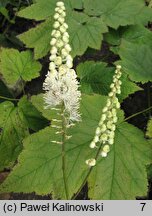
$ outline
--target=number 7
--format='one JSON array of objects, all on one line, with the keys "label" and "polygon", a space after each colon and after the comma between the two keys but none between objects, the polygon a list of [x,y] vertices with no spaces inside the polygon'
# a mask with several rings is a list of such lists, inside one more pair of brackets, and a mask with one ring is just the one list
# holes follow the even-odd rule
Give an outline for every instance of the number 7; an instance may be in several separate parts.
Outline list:
[{"label": "number 7", "polygon": [[141,211],[144,211],[144,206],[145,208],[146,203],[139,203],[143,206],[142,207]]}]

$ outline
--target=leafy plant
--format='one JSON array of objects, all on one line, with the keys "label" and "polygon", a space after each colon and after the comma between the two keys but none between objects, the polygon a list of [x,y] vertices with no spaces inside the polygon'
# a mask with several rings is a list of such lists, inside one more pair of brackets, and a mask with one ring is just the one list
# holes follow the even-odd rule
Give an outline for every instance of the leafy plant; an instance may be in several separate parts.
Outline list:
[{"label": "leafy plant", "polygon": [[[104,0],[77,0],[64,0],[67,15],[66,20],[68,26],[69,42],[72,49],[71,54],[74,59],[74,66],[76,70],[82,95],[80,106],[81,120],[72,127],[67,124],[64,117],[63,104],[58,103],[54,109],[45,107],[43,90],[44,77],[48,69],[48,53],[51,49],[51,34],[54,27],[54,13],[57,0],[37,0],[32,2],[19,1],[4,1],[0,4],[1,18],[5,20],[0,37],[0,156],[0,171],[10,170],[10,174],[0,186],[0,193],[20,192],[27,193],[35,193],[41,195],[50,195],[55,199],[76,199],[83,187],[87,185],[87,194],[89,199],[108,199],[112,200],[119,199],[135,199],[140,196],[147,196],[147,190],[148,180],[151,180],[152,149],[151,128],[151,97],[152,65],[152,34],[151,30],[152,12],[151,6],[147,1],[147,7],[144,0],[112,0],[108,1]],[[116,126],[114,142],[106,158],[100,156],[102,144],[93,150],[89,147],[96,131],[104,108],[105,108],[115,73],[115,67],[118,63],[122,66],[121,93],[118,97],[121,107],[118,112],[118,120]],[[96,161],[95,166],[87,166],[86,161],[90,158]],[[11,14],[12,8],[17,7],[13,24]],[[20,22],[25,22],[25,28],[19,30]],[[15,32],[14,37],[10,36],[13,30]],[[144,133],[148,119],[147,132]],[[133,105],[134,99],[138,101]]]}]

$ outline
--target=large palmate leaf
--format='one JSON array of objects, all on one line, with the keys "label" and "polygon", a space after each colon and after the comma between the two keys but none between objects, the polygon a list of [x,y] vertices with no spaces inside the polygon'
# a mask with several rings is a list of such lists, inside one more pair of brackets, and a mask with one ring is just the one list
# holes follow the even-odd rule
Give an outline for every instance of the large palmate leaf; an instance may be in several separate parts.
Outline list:
[{"label": "large palmate leaf", "polygon": [[[100,49],[101,45],[102,38],[102,33],[107,32],[107,28],[103,22],[101,18],[90,17],[82,13],[75,12],[71,12],[69,16],[67,17],[67,21],[69,25],[70,43],[72,47],[72,54],[73,56],[78,55],[82,55],[86,50],[89,47],[97,49]],[[27,47],[32,48],[34,48],[35,58],[37,59],[42,57],[47,54],[47,53],[50,49],[51,32],[52,30],[53,22],[51,19],[47,19],[47,20],[36,27],[20,35],[19,34],[19,39],[25,43]]]},{"label": "large palmate leaf", "polygon": [[20,79],[22,79],[26,81],[29,81],[39,76],[39,72],[41,69],[41,64],[33,59],[32,54],[30,51],[26,51],[20,52],[18,50],[12,49],[3,48],[0,53],[0,71],[2,74],[7,84],[11,85],[15,85],[16,82]]},{"label": "large palmate leaf", "polygon": [[33,131],[37,131],[45,127],[49,124],[49,121],[41,115],[41,113],[33,106],[31,102],[26,99],[26,97],[24,97],[20,99],[20,100],[17,107],[15,107],[13,103],[6,101],[0,104],[0,159],[1,157],[0,164],[0,171],[4,169],[6,167],[12,166],[14,162],[17,158],[22,149],[23,145],[22,144],[23,139],[29,135],[29,130],[27,129],[32,129]]},{"label": "large palmate leaf", "polygon": [[133,26],[126,27],[122,27],[117,30],[111,29],[110,30],[108,33],[106,33],[104,38],[107,42],[111,44],[111,45],[118,46],[117,49],[119,50],[120,45],[122,44],[124,40],[130,42],[138,44],[143,44],[152,45],[152,32],[148,29],[143,26],[139,25],[131,25]]},{"label": "large palmate leaf", "polygon": [[[19,158],[19,162],[12,172],[0,188],[1,193],[10,191],[19,192],[32,192],[34,191],[39,194],[45,194],[52,193],[54,198],[69,199],[77,192],[86,181],[88,175],[89,191],[89,196],[93,199],[133,199],[138,195],[145,195],[147,190],[147,181],[145,165],[152,161],[152,151],[151,144],[144,139],[142,132],[133,126],[123,122],[123,118],[120,114],[119,123],[117,127],[115,143],[111,150],[107,158],[102,158],[98,155],[97,164],[91,171],[85,163],[85,160],[92,157],[97,157],[98,150],[92,150],[89,148],[89,144],[92,139],[101,114],[101,110],[105,104],[106,98],[98,95],[92,96],[83,96],[81,105],[82,121],[74,127],[68,131],[69,136],[71,133],[73,137],[62,145],[50,142],[53,140],[59,141],[61,139],[60,135],[56,134],[54,128],[48,127],[30,136],[24,140],[24,149]],[[45,116],[48,111],[43,109],[42,111]],[[35,106],[36,104],[36,100],[34,100]]]},{"label": "large palmate leaf", "polygon": [[[105,0],[97,0],[93,1],[87,0],[82,1],[82,0],[77,1],[71,0],[64,0],[67,11],[67,18],[66,20],[69,26],[70,40],[72,47],[73,52],[73,56],[82,55],[86,51],[87,47],[95,48],[96,49],[100,49],[102,38],[103,33],[107,32],[107,27],[105,26],[110,26],[116,28],[119,26],[129,25],[127,24],[147,23],[147,21],[152,19],[152,9],[146,7],[143,0],[131,0],[127,1],[123,0],[120,1],[116,0],[111,0],[110,2]],[[46,20],[45,22],[30,30],[20,35],[19,39],[25,43],[28,48],[34,48],[35,54],[35,59],[41,58],[46,55],[50,48],[50,33],[52,29],[53,16],[56,2],[56,0],[39,0],[34,4],[22,10],[18,14],[18,16],[31,19],[40,20]]]},{"label": "large palmate leaf", "polygon": [[[112,82],[112,76],[113,78],[115,68],[113,67],[105,67],[108,65],[105,63],[101,62],[87,61],[87,62],[79,64],[79,65],[77,68],[77,72],[80,79],[81,85],[81,91],[88,94],[96,93],[104,95],[108,95],[108,94],[110,90],[110,85]],[[128,97],[128,95],[133,93],[139,90],[141,90],[134,82],[130,81],[126,74],[124,72],[121,78],[122,84],[121,90],[122,88],[121,96],[120,94],[119,98],[121,101],[127,97]]]},{"label": "large palmate leaf", "polygon": [[152,19],[152,10],[149,8],[145,6],[145,1],[143,0],[109,0],[111,1],[103,0],[93,0],[95,1],[89,0],[84,0],[84,4],[85,12],[90,15],[97,16],[101,16],[104,21],[107,25],[111,27],[116,28],[119,26],[123,26],[131,24],[137,24],[141,23],[145,24],[150,20]]},{"label": "large palmate leaf", "polygon": [[123,42],[121,45],[118,53],[119,53],[121,59],[120,63],[127,74],[129,74],[129,77],[133,80],[137,82],[141,82],[144,83],[150,81],[152,81],[152,46],[150,45],[144,44],[130,43],[132,42],[123,41]]},{"label": "large palmate leaf", "polygon": [[99,160],[97,165],[93,170],[88,180],[89,184],[89,197],[93,199],[113,199],[111,200],[118,199],[116,200],[123,199],[133,199],[137,196],[146,196],[147,192],[147,175],[146,170],[143,164],[149,163],[148,156],[152,161],[152,143],[148,143],[144,138],[140,130],[132,126],[127,123],[123,123],[118,125],[115,139],[115,143],[112,150],[106,160],[102,159]]},{"label": "large palmate leaf", "polygon": [[12,165],[17,158],[22,148],[22,140],[28,135],[28,131],[25,123],[23,120],[22,115],[17,108],[14,107],[13,103],[7,101],[0,104],[0,171],[9,166]]},{"label": "large palmate leaf", "polygon": [[21,113],[22,111],[24,121],[25,121],[27,126],[34,131],[37,131],[42,129],[48,125],[49,123],[49,121],[41,115],[41,114],[32,104],[25,96],[19,101],[18,106]]}]

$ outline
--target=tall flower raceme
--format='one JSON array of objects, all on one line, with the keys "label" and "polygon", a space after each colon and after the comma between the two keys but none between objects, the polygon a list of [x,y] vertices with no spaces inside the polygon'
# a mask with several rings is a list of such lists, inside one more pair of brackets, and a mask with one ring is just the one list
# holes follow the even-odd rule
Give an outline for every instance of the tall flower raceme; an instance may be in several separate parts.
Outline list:
[{"label": "tall flower raceme", "polygon": [[45,90],[44,99],[46,104],[46,108],[56,109],[57,111],[60,104],[63,108],[63,114],[66,118],[66,124],[72,125],[74,121],[80,121],[80,115],[79,110],[81,94],[79,90],[78,91],[79,85],[76,73],[74,69],[72,69],[73,65],[73,59],[70,54],[71,50],[71,46],[69,44],[69,35],[67,31],[68,27],[65,21],[66,13],[64,3],[60,1],[56,3],[56,7],[55,9],[53,30],[51,34],[52,37],[50,43],[51,47],[50,54],[50,58],[49,70],[42,88]]},{"label": "tall flower raceme", "polygon": [[[120,78],[122,74],[120,65],[117,65],[116,67],[115,74],[113,77],[113,83],[110,85],[111,91],[108,96],[109,96],[107,100],[106,106],[103,108],[101,118],[99,122],[98,126],[96,129],[94,138],[90,145],[90,148],[95,149],[93,148],[98,148],[98,144],[102,144],[103,145],[100,154],[103,157],[107,157],[108,154],[110,150],[110,146],[114,144],[114,140],[116,127],[117,119],[118,121],[117,114],[117,109],[121,108],[120,107],[120,104],[117,97],[117,94],[121,94],[121,87],[122,81],[121,83]],[[96,160],[93,158],[86,160],[86,164],[90,166],[95,166],[96,164]]]}]

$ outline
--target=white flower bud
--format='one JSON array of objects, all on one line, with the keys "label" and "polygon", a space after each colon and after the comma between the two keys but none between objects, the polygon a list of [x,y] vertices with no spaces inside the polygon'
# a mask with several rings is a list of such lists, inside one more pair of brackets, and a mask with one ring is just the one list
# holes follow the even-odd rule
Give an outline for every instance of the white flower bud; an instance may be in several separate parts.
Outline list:
[{"label": "white flower bud", "polygon": [[106,117],[106,114],[102,114],[100,122],[101,121],[105,121]]},{"label": "white flower bud", "polygon": [[110,146],[108,145],[106,145],[103,147],[103,151],[107,153],[110,151]]},{"label": "white flower bud", "polygon": [[64,46],[64,44],[62,40],[58,40],[60,41],[57,41],[56,45],[59,49],[60,48]]},{"label": "white flower bud", "polygon": [[110,139],[114,139],[114,135],[115,135],[114,131],[111,131],[108,136],[109,136]]},{"label": "white flower bud", "polygon": [[51,46],[54,46],[56,44],[57,40],[54,38],[53,37],[50,43]]},{"label": "white flower bud", "polygon": [[52,47],[51,52],[52,55],[57,54],[57,48],[56,47]]},{"label": "white flower bud", "polygon": [[113,137],[112,139],[111,137],[108,141],[109,144],[112,145],[113,145],[114,141]]},{"label": "white flower bud", "polygon": [[110,97],[114,96],[114,94],[115,93],[111,92],[107,95]]},{"label": "white flower bud", "polygon": [[95,136],[93,141],[96,143],[99,142],[99,136],[95,135],[97,136]]},{"label": "white flower bud", "polygon": [[118,101],[116,104],[116,108],[119,109],[120,107],[120,103]]},{"label": "white flower bud", "polygon": [[64,56],[62,57],[67,57],[68,55],[68,53],[66,49],[62,49],[61,52],[61,54]]},{"label": "white flower bud", "polygon": [[50,70],[54,70],[56,67],[54,62],[50,62],[49,67]]},{"label": "white flower bud", "polygon": [[72,68],[73,67],[73,63],[69,58],[66,62],[66,64],[68,68]]},{"label": "white flower bud", "polygon": [[105,133],[101,135],[100,140],[102,142],[104,142],[108,140],[108,135]]},{"label": "white flower bud", "polygon": [[57,20],[60,16],[57,12],[54,16],[54,20],[55,18]]},{"label": "white flower bud", "polygon": [[62,25],[59,29],[61,33],[65,33],[66,31],[65,27],[63,26]]},{"label": "white flower bud", "polygon": [[104,113],[108,111],[108,108],[106,107],[104,107],[102,111]]},{"label": "white flower bud", "polygon": [[108,111],[107,116],[108,118],[112,118],[112,112],[110,111]]},{"label": "white flower bud", "polygon": [[113,122],[112,121],[108,121],[107,124],[107,128],[110,129],[112,128],[113,124]]},{"label": "white flower bud", "polygon": [[113,82],[110,86],[110,88],[115,88],[113,87],[115,86]]},{"label": "white flower bud", "polygon": [[56,60],[55,58],[54,63],[58,66],[62,64],[62,59],[59,55],[57,58],[56,56]]},{"label": "white flower bud", "polygon": [[118,119],[115,115],[113,118],[113,122],[116,123],[117,123]]},{"label": "white flower bud", "polygon": [[61,35],[60,31],[57,30],[54,35],[55,38],[57,38],[61,37]]},{"label": "white flower bud", "polygon": [[56,30],[53,30],[51,34],[51,36],[54,36],[56,32]]},{"label": "white flower bud", "polygon": [[111,103],[110,99],[108,99],[107,102],[106,106],[109,107],[110,107]]},{"label": "white flower bud", "polygon": [[116,69],[120,70],[122,68],[121,65],[117,65],[116,68]]},{"label": "white flower bud", "polygon": [[116,109],[114,107],[111,111],[113,116],[116,116]]},{"label": "white flower bud", "polygon": [[100,127],[97,127],[96,132],[95,131],[96,135],[100,135],[101,131]]},{"label": "white flower bud", "polygon": [[50,61],[54,61],[57,56],[54,54],[50,56],[49,59]]},{"label": "white flower bud", "polygon": [[90,149],[91,147],[92,149],[97,147],[95,142],[93,140],[90,145]]},{"label": "white flower bud", "polygon": [[57,20],[62,24],[65,22],[65,19],[61,17]]},{"label": "white flower bud", "polygon": [[68,37],[69,39],[69,35],[66,31],[63,35],[64,37]]},{"label": "white flower bud", "polygon": [[57,7],[61,7],[64,6],[64,3],[61,1],[57,2],[56,5]]},{"label": "white flower bud", "polygon": [[65,36],[62,37],[64,38],[62,38],[65,43],[68,43],[69,41],[69,37]]},{"label": "white flower bud", "polygon": [[112,131],[115,131],[116,127],[114,124],[113,124],[111,128]]},{"label": "white flower bud", "polygon": [[102,158],[103,157],[107,157],[107,153],[103,151],[101,153]]},{"label": "white flower bud", "polygon": [[100,129],[100,130],[102,133],[106,131],[107,129],[106,125],[104,124],[103,124]]},{"label": "white flower bud", "polygon": [[62,25],[67,29],[68,29],[68,25],[65,23]]},{"label": "white flower bud", "polygon": [[58,21],[56,21],[53,26],[55,29],[59,28],[60,24]]},{"label": "white flower bud", "polygon": [[67,16],[65,15],[67,14],[63,11],[61,15],[63,17]]},{"label": "white flower bud", "polygon": [[67,45],[66,43],[65,48],[69,53],[71,50],[71,46],[68,44]]},{"label": "white flower bud", "polygon": [[87,160],[86,159],[86,164],[90,166],[91,167],[96,165],[96,160],[92,158]]}]

